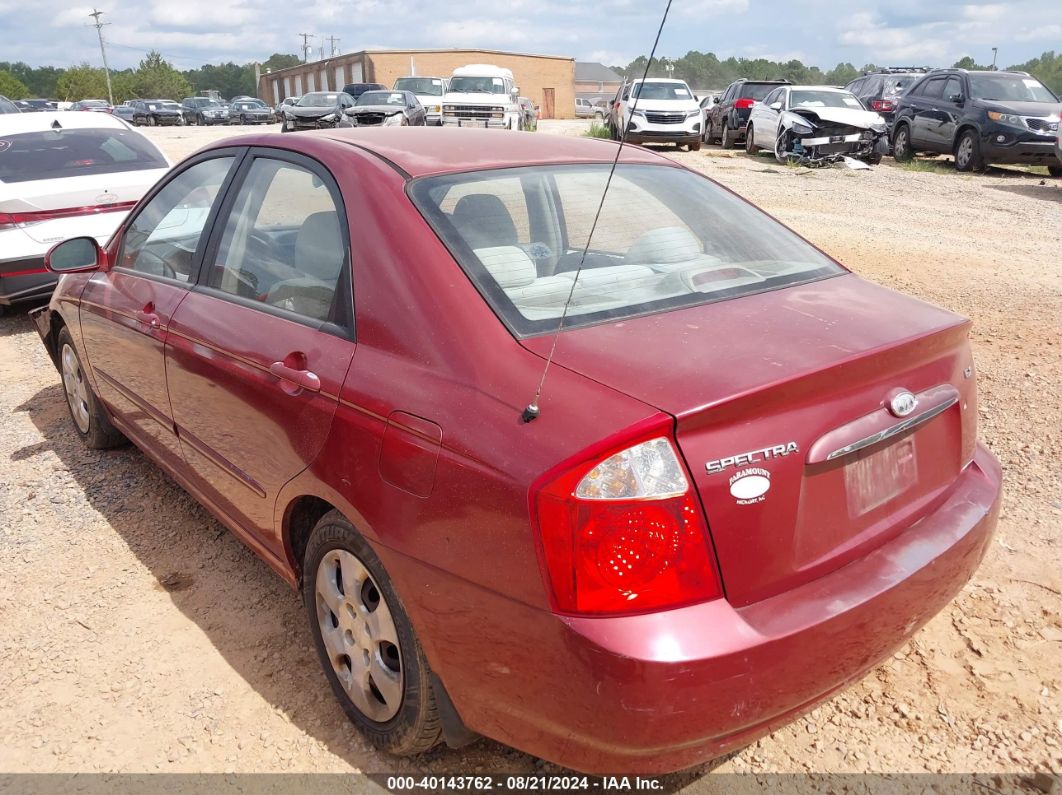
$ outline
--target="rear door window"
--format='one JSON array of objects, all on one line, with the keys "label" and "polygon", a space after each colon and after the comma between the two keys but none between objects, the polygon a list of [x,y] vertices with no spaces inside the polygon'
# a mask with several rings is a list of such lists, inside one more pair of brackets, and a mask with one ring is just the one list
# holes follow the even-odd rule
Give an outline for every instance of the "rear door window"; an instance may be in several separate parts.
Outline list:
[{"label": "rear door window", "polygon": [[72,128],[14,134],[0,138],[0,182],[14,183],[81,176],[90,176],[144,170],[168,168],[168,164],[159,150],[139,133],[126,129]]},{"label": "rear door window", "polygon": [[248,170],[230,211],[216,256],[206,273],[205,285],[226,294],[254,301],[313,321],[346,323],[350,315],[348,305],[333,310],[344,267],[349,258],[349,244],[338,208],[337,193],[314,171],[294,163],[268,157],[257,157]]}]

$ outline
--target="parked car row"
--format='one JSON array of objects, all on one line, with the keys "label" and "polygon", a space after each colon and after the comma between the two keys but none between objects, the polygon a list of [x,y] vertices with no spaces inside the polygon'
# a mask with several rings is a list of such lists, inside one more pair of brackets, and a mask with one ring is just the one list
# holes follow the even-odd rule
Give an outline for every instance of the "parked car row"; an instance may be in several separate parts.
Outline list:
[{"label": "parked car row", "polygon": [[702,100],[705,119],[703,141],[728,147],[745,141],[747,151],[773,150],[781,161],[808,156],[805,147],[815,147],[809,158],[816,163],[821,156],[852,155],[874,163],[890,150],[898,161],[910,161],[917,153],[952,155],[959,171],[980,171],[991,163],[1045,166],[1052,176],[1062,176],[1058,139],[1062,100],[1036,78],[1023,72],[965,70],[960,68],[892,67],[865,74],[841,89],[827,86],[790,86],[787,81],[735,81],[719,97]]}]

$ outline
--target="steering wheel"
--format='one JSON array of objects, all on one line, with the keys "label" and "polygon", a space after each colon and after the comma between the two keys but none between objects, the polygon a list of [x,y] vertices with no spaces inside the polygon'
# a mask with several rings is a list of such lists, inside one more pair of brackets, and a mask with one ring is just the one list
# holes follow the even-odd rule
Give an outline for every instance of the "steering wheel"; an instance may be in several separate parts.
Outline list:
[{"label": "steering wheel", "polygon": [[138,254],[134,263],[134,269],[139,271],[174,279],[178,279],[176,270],[161,257],[154,253],[143,248]]}]

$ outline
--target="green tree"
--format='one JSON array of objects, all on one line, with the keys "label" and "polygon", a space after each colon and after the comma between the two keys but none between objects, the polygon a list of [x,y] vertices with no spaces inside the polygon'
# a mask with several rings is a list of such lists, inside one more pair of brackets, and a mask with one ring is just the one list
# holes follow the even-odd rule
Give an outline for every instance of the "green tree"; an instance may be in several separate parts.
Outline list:
[{"label": "green tree", "polygon": [[1057,54],[1053,51],[1047,51],[1040,56],[1022,64],[1007,67],[1012,70],[1028,72],[1037,78],[1046,85],[1057,95],[1062,95],[1062,54]]},{"label": "green tree", "polygon": [[88,98],[106,99],[107,95],[106,77],[102,68],[95,68],[86,63],[66,69],[58,78],[56,84],[56,94],[59,99],[66,101],[76,101]]},{"label": "green tree", "polygon": [[301,58],[297,55],[291,54],[273,53],[267,60],[262,63],[261,68],[263,73],[267,71],[275,71],[286,68],[296,66],[302,63]]},{"label": "green tree", "polygon": [[179,100],[191,93],[191,86],[185,76],[176,70],[156,51],[150,51],[140,64],[133,76],[132,86],[137,96],[145,98],[170,99]]},{"label": "green tree", "polygon": [[254,78],[254,69],[252,63],[241,66],[230,62],[221,65],[205,64],[201,68],[184,73],[194,92],[202,92],[206,90],[217,90],[221,96],[228,98],[241,95],[255,96],[257,89]]},{"label": "green tree", "polygon": [[854,67],[851,63],[838,63],[836,67],[825,74],[824,81],[826,84],[843,86],[860,76],[861,72]]},{"label": "green tree", "polygon": [[958,68],[970,70],[985,70],[990,67],[977,64],[971,56],[965,56],[953,64],[953,68]]},{"label": "green tree", "polygon": [[25,84],[16,77],[10,71],[4,70],[0,70],[0,95],[3,95],[10,99],[22,99],[29,96],[29,90]]}]

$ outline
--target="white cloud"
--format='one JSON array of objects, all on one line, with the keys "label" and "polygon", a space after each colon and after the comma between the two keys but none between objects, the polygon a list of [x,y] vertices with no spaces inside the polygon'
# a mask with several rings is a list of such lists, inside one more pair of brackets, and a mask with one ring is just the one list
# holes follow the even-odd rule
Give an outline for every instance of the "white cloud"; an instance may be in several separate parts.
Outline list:
[{"label": "white cloud", "polygon": [[253,22],[257,17],[256,11],[238,2],[218,2],[214,0],[158,0],[152,4],[149,16],[150,22],[157,26],[169,28],[212,29],[244,25]]}]

